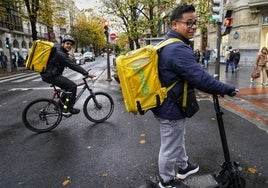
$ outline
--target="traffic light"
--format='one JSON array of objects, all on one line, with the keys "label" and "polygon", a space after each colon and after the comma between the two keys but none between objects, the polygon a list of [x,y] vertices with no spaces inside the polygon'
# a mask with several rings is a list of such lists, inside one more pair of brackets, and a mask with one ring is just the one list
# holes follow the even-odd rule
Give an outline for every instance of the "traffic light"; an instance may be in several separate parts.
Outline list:
[{"label": "traffic light", "polygon": [[226,10],[224,20],[222,27],[222,35],[225,35],[230,34],[232,27],[233,20],[232,16],[233,10]]},{"label": "traffic light", "polygon": [[222,21],[223,5],[223,4],[222,0],[211,0],[211,2],[213,7],[211,7],[211,10],[212,14],[210,18],[210,21],[214,22],[218,22],[221,23]]},{"label": "traffic light", "polygon": [[231,26],[233,18],[226,18],[224,21],[224,26],[229,27]]},{"label": "traffic light", "polygon": [[109,34],[108,30],[109,32],[109,26],[108,28],[109,25],[107,20],[104,20],[103,25],[104,23],[104,32],[107,38]]},{"label": "traffic light", "polygon": [[5,41],[5,46],[8,50],[10,48],[10,44],[8,36]]}]

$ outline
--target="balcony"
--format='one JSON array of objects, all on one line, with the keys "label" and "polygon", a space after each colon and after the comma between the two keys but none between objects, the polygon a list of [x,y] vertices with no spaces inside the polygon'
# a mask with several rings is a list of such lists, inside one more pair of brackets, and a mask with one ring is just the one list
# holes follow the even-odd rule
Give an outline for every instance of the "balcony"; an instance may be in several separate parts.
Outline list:
[{"label": "balcony", "polygon": [[268,1],[266,0],[249,0],[248,4],[250,8],[255,8],[259,7],[268,6]]}]

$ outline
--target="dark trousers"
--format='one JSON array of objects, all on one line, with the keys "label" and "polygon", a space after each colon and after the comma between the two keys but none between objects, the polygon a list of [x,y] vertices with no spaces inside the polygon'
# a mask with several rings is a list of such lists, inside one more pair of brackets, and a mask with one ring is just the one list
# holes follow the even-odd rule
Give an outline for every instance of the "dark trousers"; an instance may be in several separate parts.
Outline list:
[{"label": "dark trousers", "polygon": [[[42,76],[42,80],[48,83],[53,84],[67,91],[72,93],[70,97],[69,95],[70,102],[69,105],[68,105],[70,109],[72,108],[75,102],[76,95],[77,89],[77,85],[72,81],[65,77],[60,75],[61,76]],[[66,101],[64,100],[65,96],[63,96],[60,98],[64,101],[62,102]]]},{"label": "dark trousers", "polygon": [[226,68],[225,72],[228,72],[228,70],[229,64],[233,73],[234,72],[234,68],[235,68],[234,66],[234,62],[232,61],[226,61]]}]

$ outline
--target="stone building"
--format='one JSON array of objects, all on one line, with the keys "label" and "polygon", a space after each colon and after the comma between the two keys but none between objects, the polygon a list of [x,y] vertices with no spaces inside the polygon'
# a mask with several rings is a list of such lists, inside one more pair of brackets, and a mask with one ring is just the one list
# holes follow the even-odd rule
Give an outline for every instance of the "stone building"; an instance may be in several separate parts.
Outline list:
[{"label": "stone building", "polygon": [[[231,33],[222,37],[221,46],[221,52],[222,60],[225,55],[226,49],[231,46],[235,49],[240,49],[241,59],[239,64],[248,65],[252,65],[255,58],[260,49],[264,46],[268,47],[268,0],[228,0],[224,6],[225,10],[228,9],[233,10],[233,15],[232,13],[233,21]],[[211,50],[216,48],[217,34],[216,27],[213,25],[208,25],[208,46]],[[201,37],[198,31],[194,40],[195,47],[200,49],[201,43]]]},{"label": "stone building", "polygon": [[[8,37],[11,45],[11,52],[14,52],[17,56],[18,54],[25,58],[32,44],[32,32],[30,23],[29,19],[21,18],[23,17],[21,14],[27,15],[26,7],[16,6],[16,2],[12,2],[15,4],[9,3],[11,4],[7,5],[0,3],[0,8],[1,12],[0,17],[0,53],[3,52],[9,57],[9,50],[5,46],[6,37],[7,39]],[[60,38],[61,36],[69,33],[71,29],[76,23],[78,13],[78,9],[75,5],[74,0],[58,0],[56,1],[59,12],[60,19],[61,19],[66,23],[63,25],[53,25],[53,29],[44,24],[37,22],[36,25],[37,35],[38,39],[48,40],[56,42],[60,42]]]}]

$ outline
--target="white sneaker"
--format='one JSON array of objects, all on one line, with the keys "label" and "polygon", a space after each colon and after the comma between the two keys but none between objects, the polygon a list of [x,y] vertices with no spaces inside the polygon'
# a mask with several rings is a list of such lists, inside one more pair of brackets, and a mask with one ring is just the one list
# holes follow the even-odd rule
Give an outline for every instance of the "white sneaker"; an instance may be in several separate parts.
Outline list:
[{"label": "white sneaker", "polygon": [[268,84],[267,83],[263,83],[261,84],[265,87],[268,86]]},{"label": "white sneaker", "polygon": [[251,84],[254,80],[253,78],[250,78],[250,79]]}]

